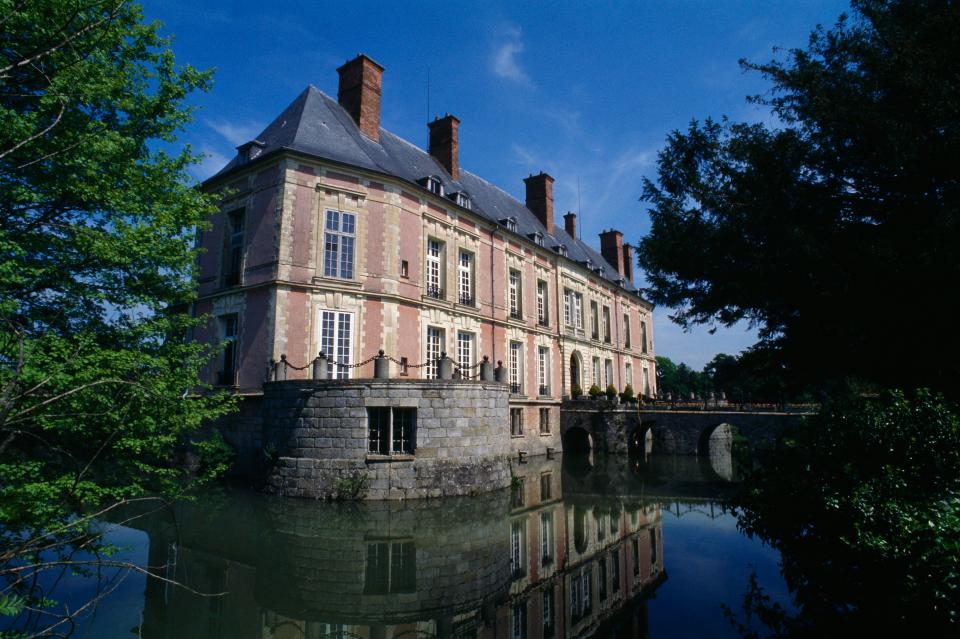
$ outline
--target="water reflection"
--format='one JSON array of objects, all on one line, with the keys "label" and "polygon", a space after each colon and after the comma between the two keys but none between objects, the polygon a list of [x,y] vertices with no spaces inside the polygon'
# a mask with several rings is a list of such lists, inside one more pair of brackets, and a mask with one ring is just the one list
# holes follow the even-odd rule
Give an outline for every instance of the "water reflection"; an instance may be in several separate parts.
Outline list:
[{"label": "water reflection", "polygon": [[398,503],[384,502],[329,504],[232,492],[213,495],[137,520],[150,537],[149,564],[198,592],[226,594],[206,598],[158,579],[148,579],[142,635],[145,639],[228,638],[288,639],[428,637],[485,638],[500,637],[647,636],[647,599],[666,578],[661,498],[684,494],[695,486],[717,495],[713,479],[696,460],[659,461],[569,457],[565,460],[540,458],[514,466],[514,489],[475,497]]}]

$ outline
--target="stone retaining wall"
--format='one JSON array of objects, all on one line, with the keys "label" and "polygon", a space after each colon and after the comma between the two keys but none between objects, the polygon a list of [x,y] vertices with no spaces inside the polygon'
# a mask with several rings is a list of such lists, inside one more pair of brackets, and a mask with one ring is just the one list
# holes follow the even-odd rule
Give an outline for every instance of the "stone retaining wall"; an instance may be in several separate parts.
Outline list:
[{"label": "stone retaining wall", "polygon": [[[265,383],[263,406],[263,444],[273,464],[267,479],[270,491],[288,496],[322,498],[404,499],[472,494],[506,487],[510,484],[508,388],[505,384],[450,380],[297,380]],[[416,408],[415,449],[413,455],[379,455],[369,454],[368,408],[385,406]]]}]

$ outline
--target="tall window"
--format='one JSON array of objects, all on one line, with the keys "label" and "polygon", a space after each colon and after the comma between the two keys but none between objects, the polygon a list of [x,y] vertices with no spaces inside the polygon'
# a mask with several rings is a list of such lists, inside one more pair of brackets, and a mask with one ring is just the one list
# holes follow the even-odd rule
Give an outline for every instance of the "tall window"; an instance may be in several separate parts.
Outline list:
[{"label": "tall window", "polygon": [[599,339],[599,330],[598,307],[597,303],[591,300],[590,305],[591,329],[591,337],[596,340]]},{"label": "tall window", "polygon": [[539,408],[539,426],[540,434],[545,435],[551,433],[550,424],[550,408]]},{"label": "tall window", "polygon": [[510,341],[509,368],[509,373],[510,389],[511,393],[518,394],[522,392],[522,342]]},{"label": "tall window", "polygon": [[649,378],[649,371],[647,368],[643,368],[643,391],[644,395],[648,397],[651,396],[651,392]]},{"label": "tall window", "polygon": [[523,437],[523,408],[510,408],[511,435],[513,437]]},{"label": "tall window", "polygon": [[574,327],[573,310],[573,292],[569,289],[564,289],[564,324],[569,327]]},{"label": "tall window", "polygon": [[217,380],[219,385],[234,385],[236,382],[236,375],[238,354],[237,343],[238,317],[236,314],[228,314],[220,317],[221,328],[223,339],[225,346],[223,353],[222,367]]},{"label": "tall window", "polygon": [[474,363],[474,352],[475,336],[473,333],[458,331],[457,336],[457,362],[463,374],[470,374],[471,370],[470,368]]},{"label": "tall window", "polygon": [[245,225],[244,209],[239,209],[228,214],[226,222],[227,226],[223,273],[223,286],[233,286],[241,283]]},{"label": "tall window", "polygon": [[413,454],[415,445],[416,408],[401,407],[368,407],[368,449],[370,453],[386,455],[391,454]]},{"label": "tall window", "polygon": [[325,237],[324,276],[329,277],[352,279],[354,274],[354,258],[355,228],[356,218],[355,214],[328,210],[326,214]]},{"label": "tall window", "polygon": [[583,298],[581,293],[575,293],[573,298],[574,306],[573,310],[575,326],[578,330],[583,330]]},{"label": "tall window", "polygon": [[550,394],[549,385],[549,349],[545,347],[538,347],[538,380],[539,390],[538,394],[541,396],[546,396]]},{"label": "tall window", "polygon": [[538,323],[542,326],[546,326],[549,324],[548,319],[547,283],[542,280],[537,280],[537,311]]},{"label": "tall window", "polygon": [[647,325],[645,321],[641,321],[641,349],[643,353],[648,353],[647,329]]},{"label": "tall window", "polygon": [[[367,544],[365,571],[364,594],[412,593],[416,591],[416,550],[415,543],[411,541],[379,541]],[[318,637],[342,637],[347,635],[342,632],[330,632],[316,635]],[[313,636],[308,630],[308,636]]]},{"label": "tall window", "polygon": [[554,549],[554,526],[553,513],[549,512],[542,512],[540,518],[540,533],[541,559],[542,565],[548,565],[553,561]]},{"label": "tall window", "polygon": [[603,326],[603,334],[604,342],[611,343],[611,320],[610,311],[609,307],[605,306],[602,308]]},{"label": "tall window", "polygon": [[632,370],[632,363],[625,363],[625,384],[632,387],[633,383]]},{"label": "tall window", "polygon": [[514,319],[521,319],[521,276],[519,271],[512,269],[509,271],[508,290],[510,317]]},{"label": "tall window", "polygon": [[604,368],[605,377],[604,378],[604,383],[605,387],[613,384],[613,367],[612,360],[606,358]]},{"label": "tall window", "polygon": [[514,578],[525,575],[526,573],[525,557],[526,553],[526,524],[525,520],[517,520],[511,523],[511,567]]},{"label": "tall window", "polygon": [[439,376],[439,365],[438,361],[441,353],[444,336],[444,331],[440,328],[430,326],[427,329],[427,344],[426,355],[428,363],[427,370],[427,379],[437,379]]},{"label": "tall window", "polygon": [[554,591],[552,586],[545,588],[542,592],[542,613],[543,630],[542,635],[543,639],[551,639],[554,635],[555,624],[554,605]]},{"label": "tall window", "polygon": [[601,365],[599,357],[593,357],[592,361],[593,373],[593,383],[600,387],[601,384]]},{"label": "tall window", "polygon": [[[351,363],[352,355],[353,314],[329,310],[320,310],[320,317],[320,350],[328,356],[328,372],[331,378],[342,379],[349,379],[351,369],[343,365]],[[341,364],[335,367],[334,362]]]},{"label": "tall window", "polygon": [[458,300],[460,304],[472,306],[475,305],[473,289],[473,280],[474,254],[462,249],[459,254],[458,267]]},{"label": "tall window", "polygon": [[426,267],[426,292],[429,297],[440,299],[444,297],[442,286],[442,264],[443,242],[430,238],[427,243]]},{"label": "tall window", "polygon": [[621,571],[619,550],[615,550],[611,556],[612,576],[612,591],[615,593],[619,592],[620,588],[620,571]]},{"label": "tall window", "polygon": [[527,603],[525,600],[521,603],[515,604],[512,609],[511,634],[511,639],[527,639]]},{"label": "tall window", "polygon": [[631,330],[630,319],[629,314],[623,314],[624,338],[624,348],[631,348]]}]

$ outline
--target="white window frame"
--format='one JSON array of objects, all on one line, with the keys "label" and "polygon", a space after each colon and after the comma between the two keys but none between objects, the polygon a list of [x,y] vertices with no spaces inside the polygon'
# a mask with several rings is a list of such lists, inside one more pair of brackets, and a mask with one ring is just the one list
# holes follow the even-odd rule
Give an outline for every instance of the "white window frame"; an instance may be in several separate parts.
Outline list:
[{"label": "white window frame", "polygon": [[523,342],[517,341],[511,341],[509,345],[509,379],[511,387],[511,392],[516,386],[518,395],[523,393],[523,377],[522,370]]},{"label": "white window frame", "polygon": [[628,362],[625,365],[625,384],[633,387],[633,379],[632,364]]},{"label": "white window frame", "polygon": [[[538,348],[538,387],[538,394],[545,396],[550,394],[549,373],[549,349],[540,345]],[[546,389],[546,394],[540,391],[544,388]]]},{"label": "white window frame", "polygon": [[511,318],[518,318],[522,316],[521,291],[522,291],[521,274],[519,270],[510,268],[508,274],[508,287],[509,309]]},{"label": "white window frame", "polygon": [[[334,369],[333,361],[348,364],[353,362],[353,344],[356,327],[354,313],[332,309],[319,309],[318,326],[319,333],[318,338],[320,349],[328,358],[328,376],[332,379],[351,379],[353,369],[340,366]],[[343,330],[345,320],[348,328],[345,335]],[[331,334],[325,335],[328,328],[332,329]]]},{"label": "white window frame", "polygon": [[[428,296],[440,298],[444,298],[443,281],[443,268],[444,242],[431,237],[427,239],[426,256],[425,283]],[[435,295],[431,292],[436,291]]]},{"label": "white window frame", "polygon": [[593,372],[593,384],[600,386],[601,379],[601,363],[600,358],[596,356],[592,358]]},{"label": "white window frame", "polygon": [[573,300],[574,302],[574,320],[576,329],[581,330],[583,329],[583,295],[575,292]]},{"label": "white window frame", "polygon": [[545,564],[553,560],[554,554],[554,520],[552,512],[542,512],[540,518],[540,529],[541,561]]},{"label": "white window frame", "polygon": [[351,280],[355,279],[355,271],[357,224],[357,213],[328,209],[325,214],[324,221],[324,252],[323,267],[324,277]]},{"label": "white window frame", "polygon": [[604,379],[605,383],[603,388],[604,390],[608,387],[614,383],[614,377],[613,364],[611,359],[605,359],[604,364]]},{"label": "white window frame", "polygon": [[548,317],[548,296],[547,283],[543,280],[537,280],[537,301],[537,313],[538,323],[545,326],[549,324]]},{"label": "white window frame", "polygon": [[458,303],[472,306],[476,305],[473,288],[474,253],[461,248],[458,257]]},{"label": "white window frame", "polygon": [[574,327],[573,314],[573,291],[569,289],[564,289],[564,322],[567,327]]},{"label": "white window frame", "polygon": [[445,332],[443,328],[434,326],[428,326],[426,336],[426,360],[428,364],[426,368],[427,379],[437,379],[439,376],[439,366],[438,359],[444,350]]},{"label": "white window frame", "polygon": [[457,331],[457,357],[458,365],[464,373],[469,375],[471,372],[471,367],[475,362],[475,352],[476,334],[465,331]]},{"label": "white window frame", "polygon": [[632,348],[632,336],[630,318],[629,314],[625,313],[623,314],[624,330],[624,348]]}]

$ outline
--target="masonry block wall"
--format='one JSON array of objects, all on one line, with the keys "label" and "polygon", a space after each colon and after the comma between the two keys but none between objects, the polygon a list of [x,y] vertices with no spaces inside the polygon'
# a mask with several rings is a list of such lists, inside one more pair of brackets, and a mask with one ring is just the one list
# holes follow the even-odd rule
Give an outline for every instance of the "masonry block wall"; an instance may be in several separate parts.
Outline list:
[{"label": "masonry block wall", "polygon": [[[405,499],[475,494],[503,488],[510,484],[509,439],[504,432],[508,411],[508,388],[503,384],[468,381],[328,380],[266,383],[263,410],[263,442],[267,450],[275,451],[276,459],[268,480],[271,491],[289,496],[319,498]],[[370,451],[369,410],[387,407],[415,410],[415,442],[411,453],[376,454]]]}]

